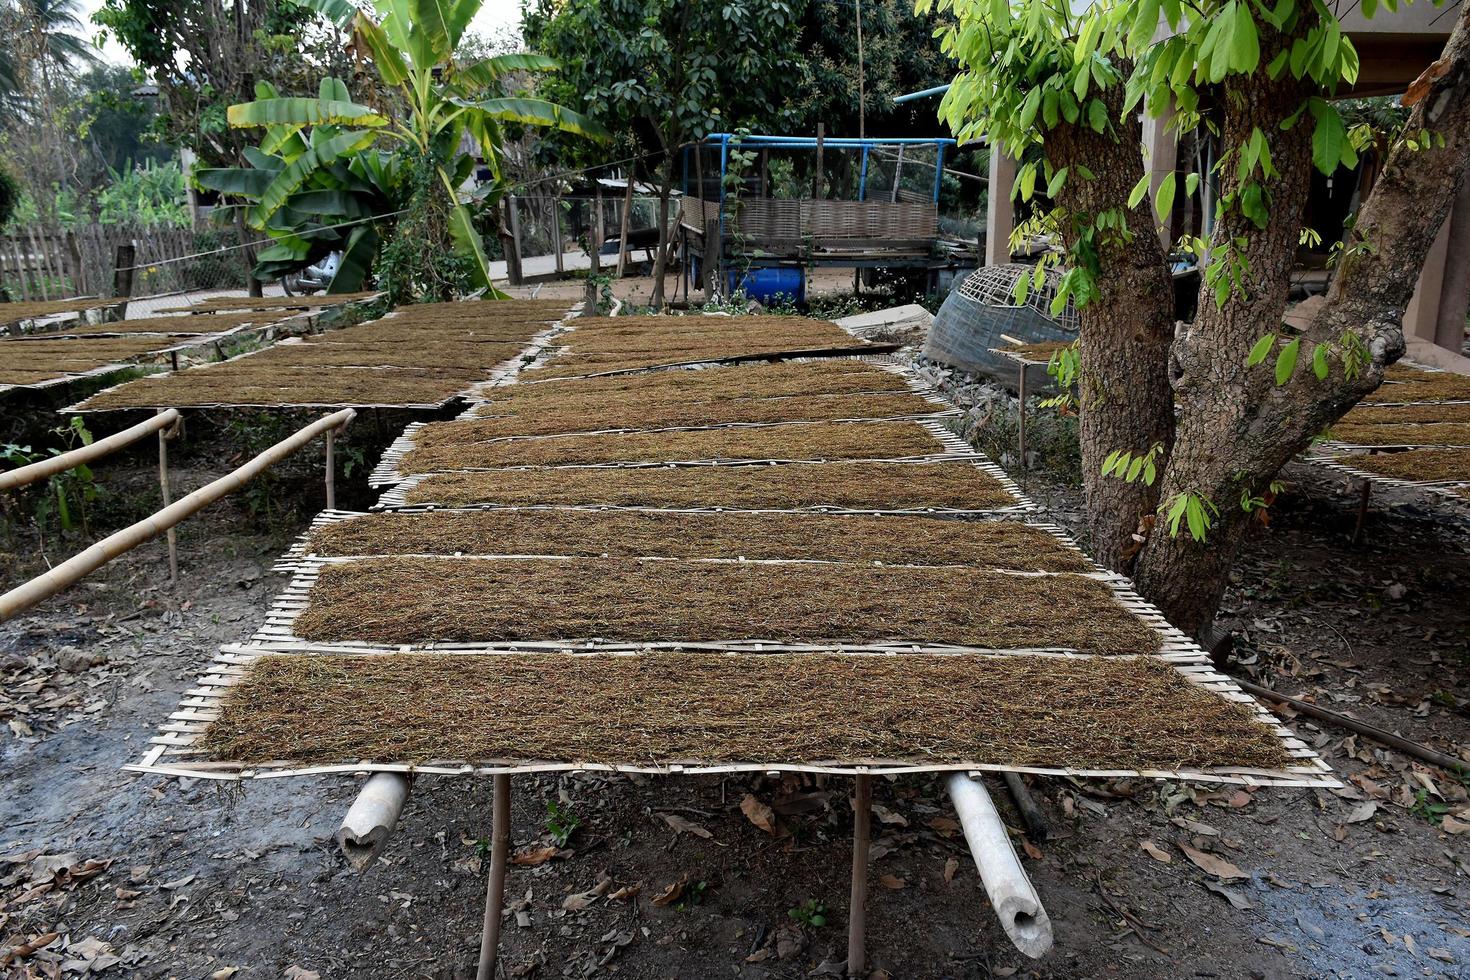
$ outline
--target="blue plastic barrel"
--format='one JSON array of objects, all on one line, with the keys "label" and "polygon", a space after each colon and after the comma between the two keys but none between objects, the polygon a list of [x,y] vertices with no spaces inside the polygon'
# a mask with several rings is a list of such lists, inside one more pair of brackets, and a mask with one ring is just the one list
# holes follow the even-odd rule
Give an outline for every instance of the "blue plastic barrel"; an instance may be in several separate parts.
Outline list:
[{"label": "blue plastic barrel", "polygon": [[806,300],[806,281],[805,270],[799,267],[780,266],[756,268],[743,272],[732,269],[727,271],[728,280],[727,284],[731,295],[743,291],[747,297],[765,305],[783,301],[800,303]]}]

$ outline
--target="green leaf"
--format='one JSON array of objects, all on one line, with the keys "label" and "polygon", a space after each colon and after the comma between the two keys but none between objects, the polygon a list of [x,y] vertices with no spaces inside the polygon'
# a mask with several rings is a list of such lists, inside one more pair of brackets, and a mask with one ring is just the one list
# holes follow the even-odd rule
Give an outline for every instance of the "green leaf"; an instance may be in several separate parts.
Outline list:
[{"label": "green leaf", "polygon": [[1234,69],[1242,73],[1251,73],[1258,67],[1260,56],[1258,31],[1251,14],[1249,2],[1240,2],[1236,8],[1234,29],[1231,34],[1231,64]]},{"label": "green leaf", "polygon": [[1275,379],[1277,385],[1284,385],[1291,377],[1295,370],[1301,345],[1301,338],[1295,338],[1283,347],[1277,358],[1275,368]]},{"label": "green leaf", "polygon": [[276,176],[262,194],[256,206],[251,210],[249,222],[252,227],[262,229],[270,217],[286,203],[287,199],[297,192],[315,171],[332,163],[341,157],[372,145],[377,135],[374,131],[349,131],[323,141],[321,145],[311,147]]},{"label": "green leaf", "polygon": [[350,25],[353,19],[360,13],[359,9],[347,0],[287,0],[295,5],[321,13],[340,27],[345,28]]},{"label": "green leaf", "polygon": [[1128,207],[1131,209],[1137,206],[1148,192],[1150,176],[1146,171],[1130,192],[1128,200]]},{"label": "green leaf", "polygon": [[1313,369],[1316,376],[1319,380],[1326,380],[1329,373],[1328,349],[1326,345],[1320,343],[1315,345],[1313,353]]},{"label": "green leaf", "polygon": [[545,100],[532,98],[509,97],[475,101],[456,99],[448,100],[456,105],[479,110],[492,119],[523,124],[543,126],[570,133],[598,139],[610,138],[610,134],[601,124],[582,114]]},{"label": "green leaf", "polygon": [[1204,541],[1208,525],[1208,521],[1200,501],[1192,493],[1186,496],[1187,503],[1186,508],[1187,521],[1192,538],[1198,542]]},{"label": "green leaf", "polygon": [[1199,173],[1191,172],[1186,177],[1186,195],[1191,196],[1196,193],[1200,182],[1200,177]]},{"label": "green leaf", "polygon": [[1108,120],[1107,106],[1101,99],[1095,98],[1088,103],[1088,112],[1089,124],[1096,132],[1101,133],[1105,130]]},{"label": "green leaf", "polygon": [[1172,210],[1176,187],[1177,174],[1171,171],[1161,183],[1156,196],[1156,211],[1160,220],[1167,221]]},{"label": "green leaf", "polygon": [[1068,167],[1063,167],[1057,171],[1049,182],[1046,188],[1046,197],[1054,199],[1066,183],[1068,171]]},{"label": "green leaf", "polygon": [[327,294],[353,293],[363,289],[378,249],[379,235],[375,226],[369,222],[353,228],[343,252],[337,272],[327,290]]},{"label": "green leaf", "polygon": [[1248,357],[1247,366],[1253,367],[1263,363],[1271,350],[1277,338],[1275,334],[1266,334],[1259,339],[1252,348]]},{"label": "green leaf", "polygon": [[1142,0],[1138,7],[1128,35],[1128,45],[1134,49],[1142,49],[1150,42],[1159,25],[1161,0]]},{"label": "green leaf", "polygon": [[1128,468],[1125,480],[1131,483],[1136,481],[1142,470],[1145,460],[1141,455],[1133,458],[1132,462]]},{"label": "green leaf", "polygon": [[387,118],[368,107],[347,101],[300,98],[276,98],[229,106],[226,116],[231,127],[242,128],[279,125],[312,126],[327,125],[350,125],[378,127],[387,125]]}]

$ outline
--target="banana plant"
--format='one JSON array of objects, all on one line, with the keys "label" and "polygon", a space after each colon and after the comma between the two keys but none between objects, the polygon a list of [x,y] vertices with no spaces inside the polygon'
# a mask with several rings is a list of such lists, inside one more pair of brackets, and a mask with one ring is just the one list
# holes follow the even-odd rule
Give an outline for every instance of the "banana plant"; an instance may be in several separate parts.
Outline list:
[{"label": "banana plant", "polygon": [[[496,295],[471,208],[493,206],[505,190],[501,167],[502,125],[508,123],[541,126],[600,139],[608,135],[596,122],[561,106],[536,98],[491,96],[508,72],[554,70],[556,62],[535,54],[499,55],[460,65],[453,55],[483,0],[375,0],[372,14],[345,0],[290,0],[329,18],[352,37],[352,50],[372,61],[384,87],[396,92],[407,112],[400,118],[351,101],[345,87],[325,87],[317,99],[267,97],[228,108],[227,120],[234,127],[265,127],[267,135],[259,150],[284,161],[287,146],[295,154],[262,185],[248,222],[254,227],[267,230],[270,220],[322,169],[371,146],[380,136],[420,159],[432,161],[435,179],[445,195],[452,248],[470,261],[472,283]],[[469,136],[490,174],[490,182],[472,193],[463,190],[475,161],[459,149]]]},{"label": "banana plant", "polygon": [[[347,130],[334,120],[382,118],[353,111],[345,83],[331,78],[321,81],[318,99],[285,99],[268,83],[256,84],[257,104],[266,105],[266,114],[291,120],[309,116],[317,121],[308,126],[290,121],[267,124],[260,145],[243,151],[251,167],[205,169],[194,173],[199,185],[251,202],[248,224],[272,237],[274,244],[260,252],[253,276],[268,281],[302,270],[332,252],[344,253],[328,292],[352,292],[364,288],[386,226],[390,228],[403,200],[401,160],[392,154],[371,146],[377,135],[370,130]],[[295,105],[285,111],[278,107],[288,103]]]}]

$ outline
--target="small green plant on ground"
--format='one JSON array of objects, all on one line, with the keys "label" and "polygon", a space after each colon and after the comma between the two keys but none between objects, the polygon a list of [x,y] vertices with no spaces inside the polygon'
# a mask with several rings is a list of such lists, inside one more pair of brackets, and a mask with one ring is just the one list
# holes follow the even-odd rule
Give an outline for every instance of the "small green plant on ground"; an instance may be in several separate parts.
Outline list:
[{"label": "small green plant on ground", "polygon": [[[79,528],[86,534],[88,530],[88,506],[97,499],[99,493],[91,468],[82,464],[50,477],[35,504],[33,516],[38,531],[44,536],[54,516],[61,533],[69,533]],[[62,445],[42,451],[33,451],[31,447],[8,443],[0,447],[0,459],[17,468],[91,444],[94,439],[81,416],[73,416],[67,424],[55,428],[50,431],[60,438]],[[8,500],[3,508],[8,526],[15,505]]]},{"label": "small green plant on ground", "polygon": [[824,903],[818,899],[809,899],[802,904],[789,910],[787,916],[802,926],[813,928],[820,928],[827,924],[827,909]]},{"label": "small green plant on ground", "polygon": [[547,803],[547,817],[545,823],[547,832],[558,847],[565,847],[581,823],[580,819],[572,810],[569,804],[550,799]]},{"label": "small green plant on ground", "polygon": [[710,884],[704,880],[699,880],[688,884],[683,890],[681,899],[672,906],[679,911],[686,911],[696,905],[701,904],[704,896]]},{"label": "small green plant on ground", "polygon": [[1431,800],[1426,789],[1416,790],[1414,803],[1409,809],[1410,814],[1423,820],[1437,827],[1441,825],[1446,815],[1451,811],[1452,807],[1444,801]]}]

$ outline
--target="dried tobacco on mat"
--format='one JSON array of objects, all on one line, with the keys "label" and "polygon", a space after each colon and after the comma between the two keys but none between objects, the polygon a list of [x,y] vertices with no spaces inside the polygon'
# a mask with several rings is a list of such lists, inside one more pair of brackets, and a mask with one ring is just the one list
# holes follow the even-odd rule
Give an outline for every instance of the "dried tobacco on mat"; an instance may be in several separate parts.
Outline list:
[{"label": "dried tobacco on mat", "polygon": [[935,463],[828,463],[711,467],[527,470],[437,474],[429,477],[406,491],[407,503],[458,506],[478,504],[545,504],[665,507],[715,507],[757,509],[841,508],[858,510],[993,509],[1017,505],[1017,500],[1001,481],[970,463],[955,461]]},{"label": "dried tobacco on mat", "polygon": [[1033,361],[1048,362],[1053,354],[1070,346],[1070,342],[1055,342],[1042,342],[1027,344],[1008,345],[1003,348],[1005,353],[1018,356]]},{"label": "dried tobacco on mat", "polygon": [[902,642],[962,645],[990,649],[1063,648],[1102,654],[1144,654],[1158,651],[1161,635],[1123,606],[1106,583],[1074,574],[1024,575],[974,569],[613,559],[495,559],[383,557],[328,564],[321,568],[305,609],[295,621],[296,634],[311,641],[362,641],[399,644],[439,641],[488,642],[603,638],[631,642],[760,639],[784,642]]},{"label": "dried tobacco on mat", "polygon": [[1470,422],[1462,423],[1449,422],[1425,424],[1353,424],[1341,422],[1330,429],[1332,439],[1348,443],[1363,445],[1460,446],[1470,446]]},{"label": "dried tobacco on mat", "polygon": [[760,514],[683,514],[542,509],[370,514],[328,524],[310,533],[307,552],[323,556],[501,554],[700,558],[793,559],[932,565],[963,565],[1031,571],[1087,571],[1089,566],[1082,554],[1041,528],[1013,522],[953,520],[922,517],[887,517]]},{"label": "dried tobacco on mat", "polygon": [[1391,375],[1390,380],[1369,394],[1363,401],[1369,403],[1394,402],[1429,402],[1459,400],[1470,400],[1470,376],[1444,372],[1435,373],[1418,371],[1402,375],[1403,381],[1391,380],[1398,375]]},{"label": "dried tobacco on mat", "polygon": [[398,469],[405,474],[495,467],[573,465],[678,461],[787,459],[794,460],[888,459],[939,454],[947,451],[937,438],[915,421],[828,423],[668,432],[554,436],[540,439],[507,442],[446,444],[412,450],[403,457]]},{"label": "dried tobacco on mat", "polygon": [[800,362],[748,363],[707,368],[509,385],[486,392],[490,400],[477,408],[476,414],[487,417],[550,411],[585,410],[632,403],[649,406],[672,405],[755,398],[807,397],[867,393],[902,393],[910,390],[902,377],[856,359],[838,358],[821,361]]},{"label": "dried tobacco on mat", "polygon": [[1351,424],[1358,425],[1460,423],[1470,423],[1470,403],[1447,403],[1440,404],[1369,406],[1360,406],[1349,411],[1336,426]]},{"label": "dried tobacco on mat", "polygon": [[654,405],[638,402],[590,405],[561,411],[553,409],[507,417],[493,417],[433,423],[414,432],[413,441],[423,447],[515,437],[583,433],[614,429],[650,429],[685,426],[704,426],[737,423],[815,422],[847,419],[880,419],[942,412],[942,408],[913,393],[769,398],[747,398],[669,405]]},{"label": "dried tobacco on mat", "polygon": [[30,333],[13,335],[15,339],[120,335],[152,333],[173,336],[204,336],[222,332],[249,324],[267,325],[280,318],[281,314],[238,313],[202,316],[172,315],[98,323],[72,322],[55,329],[49,328]]},{"label": "dried tobacco on mat", "polygon": [[378,294],[368,291],[362,292],[305,296],[240,297],[221,297],[205,300],[195,304],[160,308],[161,313],[205,313],[219,311],[252,310],[292,310],[332,306],[369,299]]},{"label": "dried tobacco on mat", "polygon": [[737,654],[683,653],[578,657],[562,654],[261,657],[224,699],[219,716],[200,741],[213,758],[252,764],[282,761],[303,765],[359,762],[565,762],[650,766],[694,762],[770,764],[894,762],[930,766],[963,764],[1094,769],[1201,769],[1223,767],[1283,770],[1294,762],[1274,732],[1247,709],[1194,684],[1167,665],[1148,659]]},{"label": "dried tobacco on mat", "polygon": [[731,341],[727,343],[709,345],[695,355],[687,351],[664,353],[659,352],[586,354],[563,353],[543,365],[535,365],[527,370],[527,381],[578,377],[618,371],[633,371],[684,364],[759,357],[790,358],[818,353],[829,354],[862,354],[868,343],[849,337],[846,341],[828,348],[805,344],[790,344],[760,341]]},{"label": "dried tobacco on mat", "polygon": [[1408,481],[1430,482],[1470,480],[1470,449],[1425,449],[1354,455],[1341,458],[1339,462],[1360,470]]}]

